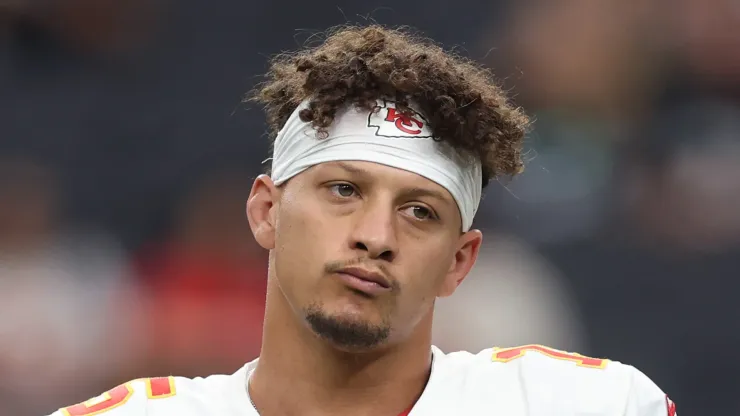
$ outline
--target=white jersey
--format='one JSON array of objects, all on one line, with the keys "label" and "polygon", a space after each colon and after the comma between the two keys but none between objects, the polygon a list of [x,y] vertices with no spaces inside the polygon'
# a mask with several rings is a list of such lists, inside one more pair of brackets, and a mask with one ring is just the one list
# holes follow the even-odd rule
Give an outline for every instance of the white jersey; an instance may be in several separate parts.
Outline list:
[{"label": "white jersey", "polygon": [[[431,375],[425,390],[408,416],[491,415],[524,416],[676,416],[675,406],[650,379],[634,367],[613,361],[590,358],[537,345],[501,349],[488,349],[476,354],[461,352],[445,354],[433,346],[433,361]],[[256,365],[257,359],[231,375],[219,375],[193,379],[170,377],[136,380],[120,386],[86,402],[57,411],[51,416],[82,416],[86,415],[121,416],[258,416],[247,395],[247,376]]]}]

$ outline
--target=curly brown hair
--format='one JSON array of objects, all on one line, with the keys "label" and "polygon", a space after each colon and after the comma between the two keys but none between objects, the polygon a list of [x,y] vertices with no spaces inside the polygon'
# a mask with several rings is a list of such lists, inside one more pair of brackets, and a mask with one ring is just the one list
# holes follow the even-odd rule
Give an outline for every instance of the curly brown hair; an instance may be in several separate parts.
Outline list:
[{"label": "curly brown hair", "polygon": [[409,111],[408,102],[414,102],[427,119],[435,137],[449,143],[457,149],[478,156],[482,162],[484,188],[491,178],[501,175],[513,176],[523,170],[522,143],[529,125],[529,119],[521,110],[508,102],[506,96],[489,71],[469,60],[445,51],[428,39],[413,35],[406,29],[392,29],[374,25],[368,27],[342,26],[329,31],[325,40],[318,46],[292,53],[281,54],[273,58],[265,80],[248,99],[263,104],[273,139],[299,104],[310,97],[309,107],[300,113],[302,121],[310,122],[324,138],[338,110],[349,103],[372,112],[380,98],[395,100],[400,111]]}]

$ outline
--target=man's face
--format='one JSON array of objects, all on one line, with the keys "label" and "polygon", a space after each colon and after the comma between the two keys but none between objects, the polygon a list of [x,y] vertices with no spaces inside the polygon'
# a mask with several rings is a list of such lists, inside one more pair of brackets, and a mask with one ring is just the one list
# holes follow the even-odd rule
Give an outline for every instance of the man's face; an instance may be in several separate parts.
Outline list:
[{"label": "man's face", "polygon": [[474,262],[481,235],[477,231],[461,234],[461,219],[456,203],[445,189],[433,182],[413,173],[369,162],[334,162],[318,165],[294,177],[279,190],[274,207],[272,273],[292,310],[310,326],[314,332],[339,348],[347,350],[366,350],[409,335],[420,320],[430,312],[436,297],[450,295]]}]

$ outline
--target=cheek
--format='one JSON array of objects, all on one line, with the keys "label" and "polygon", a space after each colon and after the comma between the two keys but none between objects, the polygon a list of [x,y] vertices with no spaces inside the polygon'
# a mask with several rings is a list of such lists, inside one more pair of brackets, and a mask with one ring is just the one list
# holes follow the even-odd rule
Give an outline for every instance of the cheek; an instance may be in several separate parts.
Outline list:
[{"label": "cheek", "polygon": [[332,259],[329,244],[336,240],[331,234],[333,229],[319,208],[314,205],[291,201],[281,205],[277,214],[276,237],[276,245],[275,250],[279,253],[276,257],[275,270],[277,276],[282,282],[300,280],[302,285],[309,284],[312,276],[317,276],[323,271],[324,263]]},{"label": "cheek", "polygon": [[313,247],[307,242],[316,237],[311,235],[311,230],[299,205],[289,203],[280,205],[276,218],[275,237],[275,274],[285,289],[289,288],[286,284],[299,278],[298,273],[302,271],[305,273],[309,268],[307,262],[316,256],[310,251]]},{"label": "cheek", "polygon": [[406,267],[406,281],[402,289],[403,293],[397,304],[398,310],[396,317],[396,326],[412,330],[430,311],[433,306],[444,280],[447,268],[442,266],[444,262],[439,256],[435,257],[425,253],[417,254],[413,266]]},{"label": "cheek", "polygon": [[442,243],[436,244],[429,241],[422,243],[417,243],[413,252],[409,254],[408,259],[414,263],[409,265],[409,277],[413,276],[413,281],[409,282],[414,288],[408,287],[412,290],[419,294],[415,296],[419,301],[425,302],[429,302],[433,301],[440,288],[444,283],[452,259],[451,248]]}]

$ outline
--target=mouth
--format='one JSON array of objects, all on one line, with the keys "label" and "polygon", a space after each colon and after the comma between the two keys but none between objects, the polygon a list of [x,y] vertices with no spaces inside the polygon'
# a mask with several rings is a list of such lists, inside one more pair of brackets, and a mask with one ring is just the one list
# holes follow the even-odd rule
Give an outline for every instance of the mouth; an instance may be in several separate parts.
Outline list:
[{"label": "mouth", "polygon": [[391,290],[391,285],[387,278],[380,273],[361,268],[353,267],[347,267],[336,272],[343,282],[352,289],[368,295],[376,296]]}]

